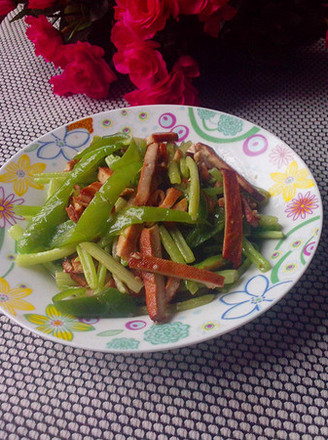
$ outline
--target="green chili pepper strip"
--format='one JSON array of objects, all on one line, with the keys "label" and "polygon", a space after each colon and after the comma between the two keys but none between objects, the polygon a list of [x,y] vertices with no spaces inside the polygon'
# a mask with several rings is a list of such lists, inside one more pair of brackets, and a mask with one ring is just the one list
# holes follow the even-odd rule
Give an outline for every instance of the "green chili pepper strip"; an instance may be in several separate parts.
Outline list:
[{"label": "green chili pepper strip", "polygon": [[[131,138],[130,136],[123,133],[117,133],[112,135],[100,137],[95,135],[90,145],[86,148],[75,155],[74,158],[76,160],[80,159],[90,153],[94,153],[97,150],[114,144],[120,146],[120,147],[129,145]],[[104,156],[106,156],[111,153],[109,153]]]},{"label": "green chili pepper strip", "polygon": [[139,152],[139,150],[133,137],[127,150],[120,160],[113,162],[110,168],[114,171],[118,169],[120,169],[127,166],[132,163],[142,161],[142,158]]},{"label": "green chili pepper strip", "polygon": [[189,155],[186,158],[186,165],[190,172],[190,178],[189,197],[189,201],[188,212],[193,220],[196,220],[198,216],[198,211],[200,199],[200,186],[198,169],[197,165],[193,159]]},{"label": "green chili pepper strip", "polygon": [[33,265],[46,263],[48,262],[57,260],[68,256],[74,253],[76,249],[75,246],[66,246],[61,248],[57,248],[50,250],[41,252],[26,254],[18,254],[15,261],[20,266],[24,267]]},{"label": "green chili pepper strip", "polygon": [[194,222],[188,213],[182,211],[163,208],[151,207],[130,207],[123,210],[109,222],[107,233],[109,235],[119,235],[128,226],[134,224],[140,224],[146,222],[173,222],[193,224]]},{"label": "green chili pepper strip", "polygon": [[112,288],[107,288],[91,296],[86,296],[86,288],[76,287],[78,288],[70,288],[59,293],[53,297],[53,302],[55,306],[60,312],[81,318],[104,317],[122,317],[135,315],[137,311],[137,306],[136,299],[130,295],[122,294],[116,289]]},{"label": "green chili pepper strip", "polygon": [[141,163],[137,162],[126,166],[122,171],[121,169],[114,171],[112,175],[110,176],[95,195],[83,213],[71,235],[66,239],[65,244],[79,243],[83,241],[90,241],[102,235],[106,227],[106,222],[110,215],[113,207],[122,192],[134,178],[141,168]]},{"label": "green chili pepper strip", "polygon": [[18,253],[28,253],[42,251],[46,250],[53,235],[58,225],[67,219],[66,207],[72,190],[75,184],[80,183],[85,183],[90,176],[91,173],[96,171],[98,165],[105,156],[121,148],[121,144],[117,145],[113,144],[84,156],[75,166],[60,188],[48,199],[39,212],[33,219],[26,229],[22,237],[18,242]]},{"label": "green chili pepper strip", "polygon": [[14,213],[18,215],[20,215],[24,217],[29,216],[33,216],[39,213],[41,209],[41,206],[27,205],[15,205],[17,206],[13,206]]},{"label": "green chili pepper strip", "polygon": [[24,229],[20,226],[17,224],[16,224],[12,226],[8,229],[8,234],[12,239],[16,241],[20,239],[22,236],[24,232]]}]

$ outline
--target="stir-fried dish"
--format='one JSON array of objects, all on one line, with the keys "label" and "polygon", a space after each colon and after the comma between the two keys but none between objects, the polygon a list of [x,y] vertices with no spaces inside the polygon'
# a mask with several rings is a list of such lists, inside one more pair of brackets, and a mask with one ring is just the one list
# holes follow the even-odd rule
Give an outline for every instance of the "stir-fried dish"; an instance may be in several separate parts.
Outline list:
[{"label": "stir-fried dish", "polygon": [[147,312],[154,322],[164,322],[172,313],[211,302],[217,295],[236,283],[252,263],[262,271],[270,270],[270,264],[260,252],[259,245],[263,239],[274,239],[284,237],[277,217],[262,214],[261,210],[270,197],[267,192],[254,186],[230,166],[210,147],[201,143],[183,142],[178,146],[177,134],[172,133],[155,133],[144,139],[134,138],[120,133],[102,137],[95,136],[90,146],[80,152],[68,163],[62,172],[34,174],[35,182],[47,184],[47,198],[43,206],[16,206],[16,212],[27,219],[25,231],[20,225],[13,226],[8,233],[16,240],[18,253],[16,263],[22,266],[41,264],[54,276],[59,292],[53,298],[53,302],[60,311],[79,317],[114,317],[129,316]]}]

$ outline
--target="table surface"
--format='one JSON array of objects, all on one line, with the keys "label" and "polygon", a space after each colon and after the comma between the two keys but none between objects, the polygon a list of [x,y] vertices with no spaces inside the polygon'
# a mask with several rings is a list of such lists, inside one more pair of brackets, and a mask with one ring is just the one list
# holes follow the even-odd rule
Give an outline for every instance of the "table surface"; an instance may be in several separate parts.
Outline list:
[{"label": "table surface", "polygon": [[[75,440],[108,439],[122,440],[143,439],[157,440],[194,439],[247,439],[326,440],[328,436],[328,401],[327,232],[324,228],[320,243],[310,267],[298,283],[281,301],[262,316],[241,328],[223,336],[194,346],[165,352],[125,355],[86,351],[46,340],[17,325],[0,313],[0,438],[4,440],[40,439],[44,440],[65,439]],[[322,40],[294,53],[286,65],[266,68],[248,60],[241,61],[237,64],[221,65],[215,71],[205,72],[200,82],[200,97],[202,106],[227,112],[251,121],[277,135],[295,150],[308,165],[319,186],[326,215],[328,206],[327,193],[328,169],[327,163],[328,123],[327,87],[328,53]],[[56,73],[53,66],[34,56],[32,45],[25,39],[23,22],[11,25],[5,20],[0,27],[0,165],[34,139],[67,122],[101,111],[126,106],[123,96],[128,86],[123,80],[112,86],[111,98],[97,101],[81,95],[64,98],[53,95],[48,79]]]}]

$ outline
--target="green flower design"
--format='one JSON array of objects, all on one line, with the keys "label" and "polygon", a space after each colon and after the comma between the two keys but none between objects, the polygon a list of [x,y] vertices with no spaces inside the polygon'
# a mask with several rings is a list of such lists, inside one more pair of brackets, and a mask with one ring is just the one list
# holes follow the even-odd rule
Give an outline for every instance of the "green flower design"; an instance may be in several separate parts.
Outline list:
[{"label": "green flower design", "polygon": [[95,330],[93,326],[89,324],[78,321],[74,316],[68,314],[64,314],[57,310],[53,304],[49,304],[46,308],[45,315],[33,314],[24,314],[25,318],[30,322],[35,325],[37,330],[60,339],[68,341],[73,341],[73,332],[82,332]]},{"label": "green flower design", "polygon": [[145,335],[144,339],[154,345],[161,344],[177,342],[179,340],[188,336],[189,332],[189,325],[178,322],[169,323],[158,325],[153,325],[150,329],[146,331],[144,335]]},{"label": "green flower design", "polygon": [[198,109],[197,112],[199,117],[204,120],[208,120],[212,118],[216,115],[216,112],[206,109]]},{"label": "green flower design", "polygon": [[217,128],[219,132],[221,132],[226,136],[233,136],[235,135],[242,130],[243,126],[243,121],[237,118],[233,117],[229,115],[222,114],[219,119]]},{"label": "green flower design", "polygon": [[106,348],[110,349],[121,350],[126,350],[137,349],[139,345],[139,341],[135,339],[131,338],[116,338],[106,344]]}]

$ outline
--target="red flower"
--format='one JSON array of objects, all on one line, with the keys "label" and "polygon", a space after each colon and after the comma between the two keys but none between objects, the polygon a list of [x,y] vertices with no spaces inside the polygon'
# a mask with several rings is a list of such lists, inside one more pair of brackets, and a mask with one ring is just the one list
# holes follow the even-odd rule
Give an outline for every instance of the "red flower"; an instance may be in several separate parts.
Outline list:
[{"label": "red flower", "polygon": [[10,12],[16,8],[14,1],[10,0],[0,0],[0,22],[2,16],[5,16]]},{"label": "red flower", "polygon": [[213,37],[217,38],[223,22],[231,20],[237,12],[237,10],[231,6],[227,4],[229,0],[213,0],[213,3],[200,14],[200,20],[204,22],[204,31]]},{"label": "red flower", "polygon": [[200,13],[207,7],[208,3],[211,3],[211,0],[179,0],[179,10],[180,14],[191,15],[195,15]]},{"label": "red flower", "polygon": [[167,19],[171,15],[177,15],[177,0],[117,0],[117,5],[115,8],[115,19],[122,22],[125,26],[130,27],[139,35],[146,39],[152,38],[157,32],[164,29]]},{"label": "red flower", "polygon": [[[63,73],[50,79],[50,82],[53,86],[54,93],[65,96],[77,93],[83,93],[92,98],[98,99],[107,97],[109,92],[109,85],[117,78],[103,58],[104,52],[102,48],[90,44],[86,42],[76,42],[78,43],[60,47],[63,57],[61,63],[66,65]],[[57,63],[60,55],[58,54]],[[67,62],[69,58],[69,56],[71,61]]]},{"label": "red flower", "polygon": [[142,39],[130,29],[125,27],[122,23],[118,22],[113,29],[112,36],[112,40],[119,50],[113,57],[115,67],[120,73],[129,74],[132,82],[140,89],[144,89],[152,86],[157,82],[165,78],[168,74],[165,61],[159,51],[155,50],[159,45],[152,41]]},{"label": "red flower", "polygon": [[196,105],[198,102],[197,98],[198,92],[196,88],[192,86],[190,79],[191,78],[199,75],[196,62],[190,57],[182,57],[173,67],[172,72],[165,77],[162,81],[160,81],[153,86],[143,90],[136,90],[125,95],[125,99],[132,105],[157,104],[175,104]]},{"label": "red flower", "polygon": [[27,36],[32,43],[34,43],[35,53],[37,56],[41,55],[48,62],[53,61],[55,58],[59,47],[63,42],[60,32],[53,27],[49,22],[45,16],[41,15],[37,17],[29,16],[25,17],[25,21],[30,27],[27,28],[26,33]]},{"label": "red flower", "polygon": [[55,5],[56,4],[56,0],[29,0],[28,5],[29,8],[32,9],[46,9],[51,7]]},{"label": "red flower", "polygon": [[217,37],[220,29],[222,21],[227,21],[231,19],[237,12],[234,8],[227,4],[229,0],[179,0],[179,10],[180,14],[193,15],[199,15],[199,20],[205,23],[204,28],[205,32],[206,32],[214,37]]}]

